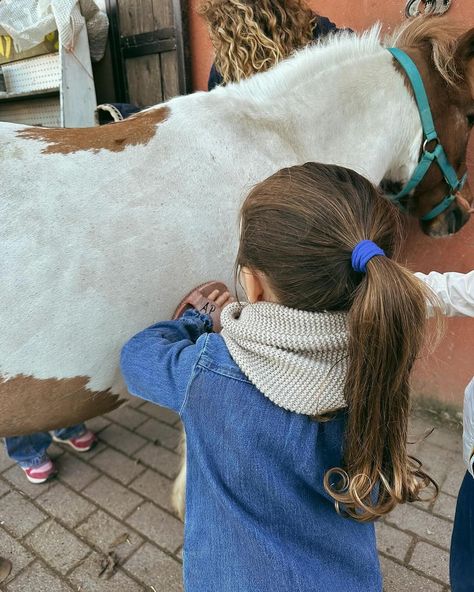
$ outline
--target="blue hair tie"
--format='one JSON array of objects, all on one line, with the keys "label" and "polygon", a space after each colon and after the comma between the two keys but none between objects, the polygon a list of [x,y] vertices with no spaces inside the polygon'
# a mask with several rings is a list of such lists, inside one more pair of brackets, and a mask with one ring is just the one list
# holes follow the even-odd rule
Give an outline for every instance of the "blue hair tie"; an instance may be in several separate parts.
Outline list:
[{"label": "blue hair tie", "polygon": [[376,244],[370,240],[361,240],[355,247],[352,252],[351,261],[354,271],[361,273],[366,273],[366,267],[368,262],[375,256],[385,256],[385,252]]}]

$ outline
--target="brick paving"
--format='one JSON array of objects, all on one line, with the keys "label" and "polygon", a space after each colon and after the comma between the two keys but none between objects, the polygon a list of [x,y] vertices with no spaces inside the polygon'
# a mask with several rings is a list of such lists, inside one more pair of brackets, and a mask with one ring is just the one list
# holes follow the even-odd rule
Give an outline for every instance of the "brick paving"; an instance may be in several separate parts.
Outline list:
[{"label": "brick paving", "polygon": [[[182,544],[182,524],[172,513],[169,500],[172,482],[179,468],[178,448],[180,429],[178,417],[167,410],[136,400],[106,416],[92,420],[87,424],[99,434],[100,442],[90,453],[80,454],[55,444],[49,449],[60,471],[58,479],[43,485],[29,485],[22,472],[0,451],[0,555],[13,561],[13,570],[7,581],[0,585],[1,592],[181,592]],[[410,445],[411,451],[437,479],[441,493],[435,502],[401,506],[377,525],[378,543],[383,571],[385,592],[448,592],[449,545],[457,493],[464,471],[461,456],[461,434],[457,427],[440,426],[426,439]],[[432,422],[421,414],[413,418],[410,430],[417,440],[432,427]]]}]

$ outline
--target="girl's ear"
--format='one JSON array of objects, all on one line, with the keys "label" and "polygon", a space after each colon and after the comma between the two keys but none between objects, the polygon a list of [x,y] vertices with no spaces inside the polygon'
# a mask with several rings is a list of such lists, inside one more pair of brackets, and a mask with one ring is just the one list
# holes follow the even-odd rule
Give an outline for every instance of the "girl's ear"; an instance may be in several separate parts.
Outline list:
[{"label": "girl's ear", "polygon": [[264,300],[265,289],[262,280],[261,276],[247,267],[243,267],[241,270],[241,281],[243,285],[248,301],[253,304]]}]

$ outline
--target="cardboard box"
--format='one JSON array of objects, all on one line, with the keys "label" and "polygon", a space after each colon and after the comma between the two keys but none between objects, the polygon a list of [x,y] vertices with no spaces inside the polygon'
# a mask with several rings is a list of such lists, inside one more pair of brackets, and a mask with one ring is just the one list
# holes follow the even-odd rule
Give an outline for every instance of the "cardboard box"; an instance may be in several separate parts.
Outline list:
[{"label": "cardboard box", "polygon": [[58,33],[56,32],[52,32],[45,37],[42,43],[28,50],[21,52],[16,51],[11,37],[7,35],[0,35],[0,64],[10,63],[16,61],[50,53],[57,52],[59,48]]}]

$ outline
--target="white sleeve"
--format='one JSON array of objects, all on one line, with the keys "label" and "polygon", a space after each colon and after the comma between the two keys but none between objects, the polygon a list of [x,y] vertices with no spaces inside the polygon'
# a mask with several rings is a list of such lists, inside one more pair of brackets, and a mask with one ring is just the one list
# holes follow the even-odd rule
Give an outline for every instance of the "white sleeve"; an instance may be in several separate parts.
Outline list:
[{"label": "white sleeve", "polygon": [[447,316],[467,316],[474,317],[474,270],[466,274],[454,272],[443,273],[433,272],[428,274],[418,273],[414,274],[421,280],[428,285],[441,302],[442,312]]},{"label": "white sleeve", "polygon": [[474,476],[474,377],[468,385],[465,392],[464,407],[464,423],[463,444],[464,458],[468,471]]}]

